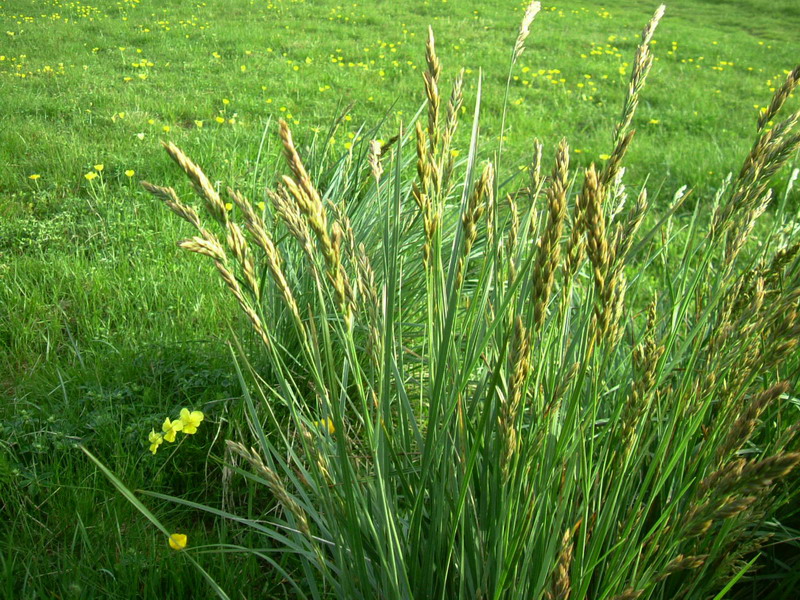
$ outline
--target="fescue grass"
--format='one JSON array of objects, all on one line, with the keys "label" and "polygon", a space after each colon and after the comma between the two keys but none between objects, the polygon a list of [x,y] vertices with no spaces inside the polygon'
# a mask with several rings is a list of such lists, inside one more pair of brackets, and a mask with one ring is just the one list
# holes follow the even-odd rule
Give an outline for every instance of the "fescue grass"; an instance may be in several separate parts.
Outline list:
[{"label": "fescue grass", "polygon": [[[568,550],[581,577],[573,586],[609,596],[640,584],[669,597],[679,580],[653,581],[689,540],[661,531],[672,546],[626,581],[612,581],[586,554],[615,552],[623,573],[639,543],[597,542],[581,528],[609,489],[628,499],[652,451],[671,463],[648,501],[668,515],[686,515],[691,506],[669,505],[669,485],[693,487],[712,468],[707,455],[691,466],[692,443],[719,444],[736,419],[708,402],[685,424],[669,409],[648,422],[646,408],[623,408],[625,398],[645,397],[656,383],[668,386],[658,402],[686,404],[691,385],[682,362],[711,361],[697,368],[722,371],[749,358],[745,344],[697,337],[711,318],[730,318],[709,308],[752,284],[734,275],[755,268],[789,237],[776,231],[796,218],[796,196],[787,192],[788,169],[775,173],[779,207],[755,223],[757,239],[743,248],[736,271],[719,270],[722,237],[696,239],[709,223],[711,194],[752,144],[757,113],[794,63],[788,27],[798,16],[791,3],[765,11],[755,4],[736,12],[762,40],[703,28],[703,6],[677,7],[661,25],[653,50],[657,61],[634,123],[638,135],[624,161],[630,205],[648,174],[655,211],[646,217],[626,270],[628,286],[613,272],[604,288],[570,236],[601,217],[579,201],[584,167],[613,150],[612,136],[628,75],[643,7],[542,12],[511,73],[507,111],[503,107],[509,49],[524,7],[501,5],[474,16],[460,3],[432,3],[395,19],[376,19],[350,7],[308,24],[328,6],[278,2],[204,7],[123,3],[124,13],[63,13],[61,19],[10,20],[26,7],[3,5],[16,55],[74,57],[63,75],[23,71],[8,96],[16,126],[3,129],[2,228],[3,382],[10,400],[3,408],[0,474],[4,510],[16,516],[4,530],[3,573],[8,597],[38,596],[56,588],[63,597],[208,595],[207,582],[109,488],[89,462],[70,449],[78,441],[94,451],[128,486],[238,512],[239,516],[297,527],[296,515],[265,516],[285,487],[282,507],[304,510],[316,536],[358,546],[369,561],[353,565],[297,533],[281,540],[308,552],[298,561],[261,539],[264,530],[245,531],[185,506],[147,499],[163,523],[188,531],[193,555],[229,593],[252,581],[251,595],[275,596],[323,588],[344,595],[365,594],[375,580],[389,596],[435,582],[442,593],[464,593],[480,579],[483,536],[463,536],[465,515],[437,503],[441,521],[461,543],[457,560],[430,528],[426,497],[408,490],[448,490],[490,521],[506,498],[483,498],[483,489],[498,489],[516,467],[518,483],[546,488],[538,518],[564,525],[546,539],[514,524],[491,523],[490,534],[520,542],[547,573],[526,589],[556,591]],[[252,199],[282,257],[286,286],[271,287],[280,264],[249,235],[255,275],[240,274],[242,300],[222,302],[221,283],[205,268],[171,243],[192,234],[143,197],[135,180],[175,181],[155,139],[173,139],[220,181],[230,182]],[[453,188],[441,190],[414,140],[428,22],[434,24],[442,63],[440,127],[444,127],[450,81],[463,63],[465,115],[453,141]],[[534,476],[505,457],[546,431],[529,419],[544,407],[547,428],[578,427],[555,448],[583,458],[566,466],[582,484],[556,490],[548,468]],[[146,454],[147,432],[182,406],[203,407],[210,419],[177,453]],[[778,531],[781,542],[794,534],[760,516],[761,499],[692,550],[734,560],[724,543]],[[781,453],[797,401],[781,393],[744,450],[747,457]],[[303,218],[297,194],[278,189],[278,154],[292,146],[290,177],[324,191],[328,219],[315,229],[313,202]],[[325,62],[326,54],[352,56],[371,37],[386,41],[384,74]],[[325,470],[333,477],[365,476],[337,524],[326,520],[342,507],[325,489]],[[739,384],[736,401],[787,377],[796,384],[796,358]],[[602,275],[611,263],[602,248],[615,245],[611,224],[582,243]],[[523,68],[557,63],[570,82],[523,85]],[[599,103],[577,99],[585,59],[594,78],[610,74]],[[237,381],[225,343],[234,327],[252,365]],[[633,460],[620,470],[603,458],[631,435]],[[591,352],[591,318],[620,339]],[[255,14],[276,28],[270,42],[240,24]],[[553,167],[560,135],[570,140],[570,174]],[[287,116],[296,141],[280,141],[266,115]],[[746,229],[756,206],[744,203],[729,216],[734,231]],[[235,303],[253,307],[262,331],[247,334]],[[484,396],[489,408],[454,418],[447,409]],[[366,141],[393,137],[403,122],[405,137],[378,156]],[[682,208],[670,213],[672,191],[690,181],[695,189]],[[533,134],[545,141],[539,179],[531,179]],[[765,304],[790,288],[797,262],[783,266],[787,288],[765,288]],[[429,539],[406,548],[406,515]],[[309,402],[320,391],[355,403],[355,408]],[[708,571],[724,574],[710,589],[733,574],[707,558],[689,584]],[[138,46],[154,65],[134,68],[122,60]],[[500,594],[503,568],[500,552],[486,568]],[[322,35],[312,45],[298,43],[296,22]],[[605,54],[581,59],[575,48],[602,41]],[[266,569],[240,546],[273,557],[280,569]],[[179,24],[186,12],[207,15],[209,27]],[[647,376],[645,349],[668,356]],[[431,465],[462,465],[468,447],[468,471],[442,474]],[[248,201],[223,197],[240,223]],[[480,130],[469,131],[480,80]],[[606,316],[623,288],[628,312]],[[257,444],[262,454],[223,444],[224,438]],[[657,297],[656,329],[644,327],[652,298]],[[423,140],[434,135],[426,107],[420,117]],[[778,508],[795,493],[796,485],[768,501]],[[580,488],[597,494],[590,511],[576,493]],[[500,160],[495,156],[504,117],[508,133]],[[551,407],[541,394],[563,395],[571,401]],[[310,253],[292,245],[292,238],[310,236]],[[324,418],[336,424],[331,437],[317,434]],[[53,30],[78,33],[54,47]],[[528,455],[536,464],[552,465],[556,455]],[[332,115],[342,115],[330,144],[327,135]],[[739,320],[755,338],[765,325]],[[602,473],[608,483],[592,489],[590,473]],[[642,449],[677,430],[677,441]],[[711,340],[730,352],[719,357],[707,350]],[[333,32],[370,31],[349,41]],[[119,82],[137,68],[148,78]],[[246,288],[266,287],[254,304]],[[694,280],[713,264],[711,282]],[[589,355],[573,373],[570,357]],[[730,185],[721,192],[722,206],[730,206]],[[361,569],[347,583],[341,568]],[[704,394],[709,398],[724,384],[714,381]],[[511,262],[508,245],[518,244],[518,260]],[[451,578],[430,570],[449,565]],[[752,497],[733,489],[729,500]],[[699,55],[715,67],[695,67]],[[526,400],[512,401],[521,384]],[[540,186],[534,210],[528,196]],[[207,541],[213,555],[195,551]],[[674,26],[678,49],[667,42]],[[362,120],[382,126],[359,130]],[[227,208],[216,211],[225,228]],[[249,261],[234,253],[230,265]],[[720,426],[707,442],[710,422]]]}]

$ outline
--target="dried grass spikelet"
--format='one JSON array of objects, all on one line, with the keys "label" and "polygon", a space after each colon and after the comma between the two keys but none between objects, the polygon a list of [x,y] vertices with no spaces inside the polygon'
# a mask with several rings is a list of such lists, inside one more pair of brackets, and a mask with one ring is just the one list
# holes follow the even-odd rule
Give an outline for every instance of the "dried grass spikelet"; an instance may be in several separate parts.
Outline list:
[{"label": "dried grass spikelet", "polygon": [[770,188],[764,195],[761,201],[753,208],[746,211],[737,224],[733,226],[727,237],[724,254],[724,263],[729,266],[733,263],[749,237],[759,217],[764,213],[771,202],[773,197],[773,192]]},{"label": "dried grass spikelet", "polygon": [[692,555],[686,556],[679,554],[667,564],[663,570],[655,579],[656,582],[662,581],[671,575],[682,571],[698,569],[703,566],[708,558],[708,555]]},{"label": "dried grass spikelet", "polygon": [[509,286],[516,280],[517,272],[517,265],[520,228],[519,210],[517,201],[511,194],[507,194],[506,199],[509,206],[510,220],[508,234],[508,243],[507,245],[509,257],[508,263],[509,275]]},{"label": "dried grass spikelet", "polygon": [[[784,452],[756,461],[748,461],[742,469],[740,481],[736,484],[735,488],[742,493],[755,494],[772,485],[774,480],[784,477],[795,468],[800,461],[800,452]],[[725,483],[719,485],[725,489]]]},{"label": "dried grass spikelet", "polygon": [[631,393],[623,410],[622,422],[623,434],[623,442],[626,452],[630,452],[635,446],[637,440],[643,433],[642,419],[647,413],[653,390],[655,389],[658,364],[665,351],[665,347],[656,342],[657,301],[655,298],[647,308],[647,321],[642,342],[633,350],[633,362],[638,375],[632,387]]},{"label": "dried grass spikelet", "polygon": [[602,185],[607,188],[615,181],[620,173],[621,165],[635,133],[633,130],[626,132],[620,136],[616,143],[611,155],[607,160],[601,173],[600,178]]},{"label": "dried grass spikelet", "polygon": [[697,502],[688,513],[680,516],[687,539],[705,534],[715,522],[734,517],[746,510],[756,502],[776,480],[785,476],[800,462],[800,453],[782,452],[764,459],[750,461],[736,460],[719,468],[699,483],[695,497]]},{"label": "dried grass spikelet", "polygon": [[279,133],[283,146],[285,157],[297,181],[284,175],[283,183],[290,196],[296,203],[298,208],[307,221],[317,240],[318,246],[324,258],[328,279],[334,290],[337,303],[348,328],[352,327],[352,293],[342,260],[340,243],[343,233],[340,223],[335,222],[329,234],[328,230],[326,209],[318,192],[311,181],[296,149],[288,125],[283,119],[279,121]]},{"label": "dried grass spikelet", "polygon": [[533,1],[529,5],[526,10],[523,17],[513,51],[512,60],[515,63],[525,50],[525,41],[530,33],[530,27],[534,19],[541,9],[541,3],[537,1]]},{"label": "dried grass spikelet", "polygon": [[379,183],[383,172],[383,167],[380,161],[380,159],[382,152],[382,148],[380,142],[376,140],[371,140],[369,146],[369,152],[368,161],[372,175],[376,182]]},{"label": "dried grass spikelet", "polygon": [[569,284],[577,272],[586,254],[586,233],[587,229],[586,218],[586,209],[588,200],[588,196],[591,192],[588,186],[591,185],[588,177],[585,177],[581,192],[575,202],[570,232],[570,236],[567,243],[565,255],[564,284],[565,293],[568,290]]},{"label": "dried grass spikelet", "polygon": [[709,235],[712,240],[727,232],[732,225],[741,222],[743,215],[755,209],[764,197],[770,179],[786,162],[789,158],[800,146],[800,135],[792,132],[800,117],[800,111],[797,111],[768,131],[762,132],[754,144],[731,188],[730,196],[726,202],[719,205],[715,210]]},{"label": "dried grass spikelet", "polygon": [[513,334],[509,356],[509,378],[507,386],[507,395],[501,402],[498,419],[499,434],[503,444],[503,453],[501,459],[501,468],[507,477],[510,469],[510,464],[516,453],[518,443],[517,420],[530,368],[530,333],[524,326],[521,316],[515,318]]},{"label": "dried grass spikelet", "polygon": [[357,254],[357,286],[359,291],[360,309],[368,315],[366,320],[369,325],[368,352],[376,370],[379,368],[383,349],[383,338],[381,334],[381,316],[379,295],[374,273],[363,243],[358,245]]},{"label": "dried grass spikelet", "polygon": [[427,269],[431,264],[431,255],[440,220],[439,212],[433,204],[432,197],[435,193],[434,184],[434,175],[435,165],[429,151],[427,142],[428,136],[421,124],[418,120],[416,126],[417,173],[419,182],[412,182],[412,195],[421,212],[425,236],[425,241],[423,245],[423,263]]},{"label": "dried grass spikelet", "polygon": [[246,460],[257,473],[265,479],[270,490],[286,511],[293,515],[296,521],[300,532],[307,536],[311,537],[307,516],[304,511],[289,494],[279,476],[265,464],[257,451],[253,448],[248,450],[243,444],[227,440],[226,444],[229,449]]},{"label": "dried grass spikelet", "polygon": [[[194,209],[182,203],[173,189],[158,186],[144,181],[140,183],[146,190],[160,199],[176,214],[196,227],[200,235],[180,242],[179,247],[212,258],[217,269],[228,288],[234,296],[256,332],[267,347],[271,348],[272,344],[264,324],[246,297],[238,280],[229,268],[227,255],[222,245],[214,234],[205,229],[200,222],[199,217]],[[179,150],[177,155],[185,157]],[[186,158],[186,163],[194,165]],[[240,243],[241,239],[235,242]]]},{"label": "dried grass spikelet", "polygon": [[312,182],[297,151],[288,123],[284,119],[279,119],[279,136],[281,140],[284,154],[286,161],[292,172],[295,180],[305,193],[311,206],[309,206],[309,211],[313,209],[324,211],[321,198],[318,192]]},{"label": "dried grass spikelet", "polygon": [[236,278],[224,262],[219,261],[215,261],[215,266],[226,284],[237,300],[241,308],[250,321],[252,326],[267,348],[271,349],[273,346],[272,342],[268,335],[267,330],[262,320],[252,306],[246,299],[239,283]]},{"label": "dried grass spikelet", "polygon": [[487,205],[490,205],[494,190],[494,171],[492,163],[488,162],[485,166],[481,175],[467,203],[466,209],[462,216],[462,226],[464,231],[462,255],[459,259],[456,282],[456,286],[460,287],[463,282],[465,265],[477,237],[477,230],[478,224],[486,209]]},{"label": "dried grass spikelet", "polygon": [[632,587],[628,587],[621,593],[612,597],[611,600],[635,600],[641,596],[645,591],[642,589],[635,589]]},{"label": "dried grass spikelet", "polygon": [[543,150],[543,143],[537,138],[535,138],[533,144],[533,153],[530,171],[530,183],[532,192],[532,196],[534,200],[543,186],[544,181],[541,173]]},{"label": "dried grass spikelet", "polygon": [[571,592],[571,587],[570,570],[573,559],[574,545],[573,538],[582,521],[580,519],[575,525],[566,529],[562,537],[559,553],[555,569],[552,576],[551,587],[548,594],[548,598],[555,600],[567,600]]},{"label": "dried grass spikelet", "polygon": [[604,191],[599,180],[594,164],[586,170],[583,191],[579,199],[584,216],[584,222],[586,229],[586,250],[593,267],[595,286],[599,296],[602,298],[606,283],[606,274],[610,260],[610,256],[606,231],[606,221],[603,207]]},{"label": "dried grass spikelet", "polygon": [[443,151],[446,152],[449,148],[458,126],[460,111],[463,104],[463,80],[465,71],[463,67],[456,75],[448,102],[446,112],[446,118],[443,133]]},{"label": "dried grass spikelet", "polygon": [[747,442],[755,430],[759,418],[770,404],[778,398],[787,393],[789,389],[789,383],[784,381],[776,384],[746,402],[744,410],[738,416],[731,426],[725,439],[717,448],[716,456],[718,463],[737,453]]},{"label": "dried grass spikelet", "polygon": [[800,252],[800,241],[791,245],[783,247],[775,253],[766,272],[765,277],[769,288],[775,288],[782,277],[784,270]]},{"label": "dried grass spikelet", "polygon": [[548,214],[547,221],[534,267],[533,278],[534,323],[538,329],[543,325],[546,315],[546,311],[553,285],[556,271],[561,259],[561,240],[566,212],[566,204],[569,170],[569,147],[565,139],[562,139],[558,147],[550,184],[546,192],[548,208]]},{"label": "dried grass spikelet", "polygon": [[432,28],[429,25],[428,32],[428,36],[425,47],[427,68],[423,75],[428,107],[428,127],[427,131],[429,139],[429,151],[431,157],[435,156],[440,139],[439,118],[441,99],[439,91],[439,80],[441,72],[441,66],[435,50],[435,40]]},{"label": "dried grass spikelet", "polygon": [[175,145],[171,142],[167,143],[161,143],[171,158],[182,168],[189,178],[195,191],[203,198],[206,208],[213,218],[220,224],[225,225],[228,221],[228,213],[218,193],[200,167],[190,159]]},{"label": "dried grass spikelet", "polygon": [[638,196],[636,203],[630,210],[624,223],[621,237],[614,253],[617,263],[624,263],[627,256],[633,246],[637,233],[646,216],[649,205],[647,199],[647,190],[643,187]]},{"label": "dried grass spikelet", "polygon": [[261,291],[259,283],[255,273],[255,265],[246,240],[242,230],[237,223],[229,221],[227,225],[227,231],[226,242],[228,247],[241,268],[247,289],[258,302],[261,296]]},{"label": "dried grass spikelet", "polygon": [[224,250],[216,239],[197,236],[193,236],[192,238],[180,241],[178,245],[182,248],[195,253],[220,261],[226,261],[226,256]]},{"label": "dried grass spikelet", "polygon": [[[642,31],[641,40],[635,55],[630,79],[621,117],[615,128],[614,135],[614,144],[618,149],[620,140],[624,138],[631,123],[639,101],[639,96],[653,62],[653,58],[650,47],[654,33],[665,11],[665,4],[658,7],[653,16]],[[620,153],[624,155],[624,150]]]},{"label": "dried grass spikelet", "polygon": [[414,196],[421,210],[425,210],[425,203],[420,199],[423,194],[429,198],[434,193],[433,176],[434,168],[432,155],[429,153],[428,142],[429,137],[420,121],[415,122],[415,133],[417,161],[416,164],[420,193]]},{"label": "dried grass spikelet", "polygon": [[453,138],[458,127],[460,110],[463,104],[463,85],[464,69],[462,68],[456,76],[447,106],[445,123],[442,135],[442,142],[441,159],[443,163],[441,176],[442,182],[442,193],[445,197],[450,193],[452,186],[452,175],[455,163],[455,156],[451,149]]},{"label": "dried grass spikelet", "polygon": [[607,332],[611,306],[608,300],[614,297],[614,288],[610,286],[609,276],[613,263],[612,248],[609,243],[606,228],[606,219],[603,205],[605,192],[593,163],[586,171],[583,189],[578,199],[583,215],[583,221],[586,232],[586,251],[592,265],[595,293],[595,303],[591,338],[593,343]]},{"label": "dried grass spikelet", "polygon": [[281,186],[277,192],[272,190],[267,190],[267,194],[280,217],[290,233],[298,242],[301,248],[308,259],[311,267],[316,273],[316,264],[314,260],[314,250],[311,232],[296,203],[289,198],[288,192],[285,187]]},{"label": "dried grass spikelet", "polygon": [[263,220],[260,215],[256,214],[250,201],[240,193],[229,188],[228,193],[234,202],[244,215],[246,229],[256,244],[264,252],[269,272],[287,307],[291,313],[298,330],[305,339],[306,335],[296,300],[283,271],[283,261],[279,250],[266,230]]},{"label": "dried grass spikelet", "polygon": [[541,175],[543,148],[543,143],[536,137],[533,143],[533,154],[530,169],[530,180],[529,197],[531,202],[528,214],[528,238],[532,241],[536,241],[538,226],[538,213],[536,205],[539,196],[543,187],[545,178]]},{"label": "dried grass spikelet", "polygon": [[782,85],[775,93],[768,107],[760,114],[757,124],[757,130],[761,131],[775,116],[779,112],[786,100],[791,94],[797,86],[800,81],[800,65],[798,65],[788,74],[786,80]]},{"label": "dried grass spikelet", "polygon": [[199,231],[204,232],[199,216],[194,208],[181,202],[173,188],[158,186],[145,181],[140,181],[140,185],[151,194],[163,201],[168,208],[174,213],[192,225]]},{"label": "dried grass spikelet", "polygon": [[611,293],[604,305],[605,309],[603,319],[606,325],[604,332],[611,347],[618,345],[624,331],[623,315],[627,290],[627,278],[622,268],[623,265],[618,264],[614,271],[613,275],[610,279],[610,284],[607,288]]}]

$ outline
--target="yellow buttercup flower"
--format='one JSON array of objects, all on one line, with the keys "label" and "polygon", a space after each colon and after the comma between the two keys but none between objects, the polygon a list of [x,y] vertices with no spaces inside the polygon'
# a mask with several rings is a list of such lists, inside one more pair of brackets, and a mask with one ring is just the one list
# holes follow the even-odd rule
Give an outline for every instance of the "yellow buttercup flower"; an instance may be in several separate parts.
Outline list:
[{"label": "yellow buttercup flower", "polygon": [[188,540],[187,535],[179,533],[175,533],[170,535],[169,540],[169,544],[172,549],[179,551],[185,548]]},{"label": "yellow buttercup flower", "polygon": [[162,426],[162,430],[164,433],[163,437],[166,441],[170,442],[174,442],[176,437],[176,432],[183,430],[183,424],[181,420],[171,421],[168,416],[164,422]]},{"label": "yellow buttercup flower", "polygon": [[89,172],[84,175],[85,178],[90,181],[98,177],[97,173],[93,172]]},{"label": "yellow buttercup flower", "polygon": [[38,174],[33,174],[29,176],[29,179],[34,180],[36,180],[40,178],[42,176]]},{"label": "yellow buttercup flower", "polygon": [[314,427],[321,429],[327,430],[327,434],[333,435],[335,432],[335,427],[333,421],[330,419],[321,419],[313,422]]},{"label": "yellow buttercup flower", "polygon": [[149,436],[150,447],[150,451],[154,454],[157,452],[158,448],[163,442],[163,434],[157,433],[152,429]]},{"label": "yellow buttercup flower", "polygon": [[104,165],[102,164],[96,164],[95,166],[94,164],[94,169],[99,172],[103,171],[104,167]]},{"label": "yellow buttercup flower", "polygon": [[182,431],[186,434],[192,434],[196,433],[198,427],[204,419],[204,414],[200,411],[190,411],[186,408],[183,408],[180,412],[180,421],[182,425]]},{"label": "yellow buttercup flower", "polygon": [[135,171],[133,170],[126,170],[125,173],[126,176],[130,178],[134,176],[135,175]]}]

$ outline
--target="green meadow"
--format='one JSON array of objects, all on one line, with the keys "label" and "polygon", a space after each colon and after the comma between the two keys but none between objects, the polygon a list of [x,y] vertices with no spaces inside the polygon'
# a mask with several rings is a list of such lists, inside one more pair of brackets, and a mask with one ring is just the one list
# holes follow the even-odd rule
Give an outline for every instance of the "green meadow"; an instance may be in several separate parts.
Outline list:
[{"label": "green meadow", "polygon": [[[0,0],[0,596],[7,598],[368,598],[451,597],[514,598],[789,598],[800,583],[798,444],[800,217],[797,91],[790,85],[800,58],[800,6],[794,0],[675,0],[644,45],[640,34],[658,6],[637,1],[544,3],[526,37],[520,34],[527,1],[136,0]],[[163,188],[144,188],[139,181],[169,187],[203,215],[199,228]],[[651,56],[644,88],[628,89],[638,56]],[[424,74],[433,75],[428,26],[435,37],[437,91],[425,91]],[[452,82],[463,76],[460,98],[451,97]],[[172,443],[165,419],[181,424]]]}]

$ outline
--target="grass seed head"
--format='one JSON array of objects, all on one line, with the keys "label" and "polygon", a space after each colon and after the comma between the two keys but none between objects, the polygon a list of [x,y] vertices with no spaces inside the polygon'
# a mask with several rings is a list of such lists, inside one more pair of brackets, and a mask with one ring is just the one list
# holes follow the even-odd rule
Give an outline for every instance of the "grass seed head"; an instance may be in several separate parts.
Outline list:
[{"label": "grass seed head", "polygon": [[525,50],[525,41],[530,33],[530,27],[534,19],[541,9],[541,3],[537,1],[533,1],[527,7],[522,20],[514,47],[512,58],[512,62],[516,62]]}]

